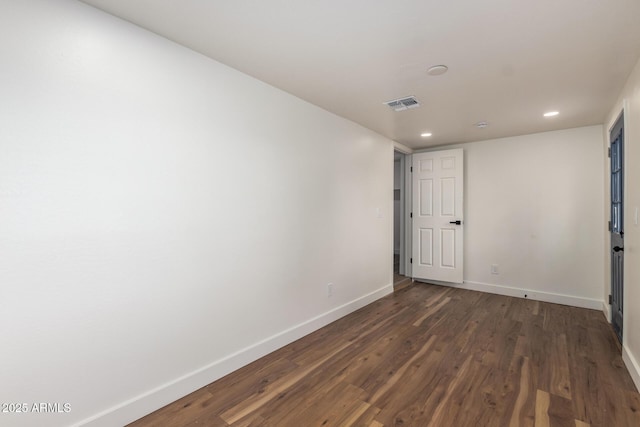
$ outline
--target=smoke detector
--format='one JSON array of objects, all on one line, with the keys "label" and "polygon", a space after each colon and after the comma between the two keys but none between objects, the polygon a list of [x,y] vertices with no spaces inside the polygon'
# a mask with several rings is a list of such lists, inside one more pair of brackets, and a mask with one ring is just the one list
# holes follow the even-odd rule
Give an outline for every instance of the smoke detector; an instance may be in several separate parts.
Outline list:
[{"label": "smoke detector", "polygon": [[421,105],[413,95],[408,97],[402,98],[390,101],[384,102],[384,104],[388,106],[397,112],[419,107]]},{"label": "smoke detector", "polygon": [[447,72],[449,68],[445,65],[434,65],[427,70],[427,74],[431,76],[438,76],[443,74]]}]

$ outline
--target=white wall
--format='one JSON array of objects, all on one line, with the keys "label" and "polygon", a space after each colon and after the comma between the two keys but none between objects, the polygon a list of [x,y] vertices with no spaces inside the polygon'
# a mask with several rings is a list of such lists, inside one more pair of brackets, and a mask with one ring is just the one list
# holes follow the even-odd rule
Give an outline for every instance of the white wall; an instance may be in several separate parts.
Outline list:
[{"label": "white wall", "polygon": [[[608,142],[608,132],[624,108],[625,122],[625,206],[624,210],[625,224],[624,244],[625,248],[624,269],[623,343],[623,357],[637,387],[640,388],[640,226],[635,221],[635,211],[640,208],[640,59],[628,80],[616,103],[612,108],[607,118],[604,133]],[[608,295],[610,291],[610,253],[608,249],[603,256],[605,269],[604,281],[605,279],[604,295]],[[604,198],[607,221],[609,217],[608,207],[610,201],[609,188],[609,182],[610,164],[605,160],[605,181],[607,190]],[[609,247],[608,232],[607,234],[607,248]]]},{"label": "white wall", "polygon": [[[24,0],[0,3],[0,301],[0,402],[68,402],[72,412],[59,414],[0,415],[0,425],[63,426],[95,418],[92,425],[122,425],[209,382],[230,371],[392,291],[392,141],[164,39],[75,1]],[[326,283],[334,282],[334,295],[328,299]]]},{"label": "white wall", "polygon": [[[541,300],[600,309],[602,305],[603,210],[603,195],[602,126],[587,127],[456,145],[465,149],[465,258],[464,287],[474,289]],[[498,264],[499,275],[491,274],[491,264]]]}]

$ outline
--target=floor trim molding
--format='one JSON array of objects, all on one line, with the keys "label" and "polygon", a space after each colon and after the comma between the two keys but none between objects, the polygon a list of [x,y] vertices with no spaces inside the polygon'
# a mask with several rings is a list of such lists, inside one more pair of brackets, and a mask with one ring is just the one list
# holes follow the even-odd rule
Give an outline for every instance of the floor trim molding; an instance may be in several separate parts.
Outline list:
[{"label": "floor trim molding", "polygon": [[424,281],[430,283],[434,283],[440,285],[490,293],[495,294],[514,297],[530,299],[540,301],[585,308],[597,310],[601,310],[603,305],[603,301],[599,300],[540,291],[478,282],[469,281],[465,281],[461,284],[444,282],[430,281]]},{"label": "floor trim molding", "polygon": [[604,315],[607,320],[608,323],[611,323],[611,305],[604,301],[602,303],[602,308]]},{"label": "floor trim molding", "polygon": [[389,284],[383,287],[310,319],[225,357],[215,361],[210,364],[122,403],[73,425],[72,427],[88,426],[95,427],[107,427],[115,425],[124,425],[134,421],[256,360],[296,340],[385,296],[393,293],[393,284]]},{"label": "floor trim molding", "polygon": [[640,365],[637,360],[629,350],[626,346],[623,346],[622,355],[623,360],[635,384],[637,389],[640,390]]}]

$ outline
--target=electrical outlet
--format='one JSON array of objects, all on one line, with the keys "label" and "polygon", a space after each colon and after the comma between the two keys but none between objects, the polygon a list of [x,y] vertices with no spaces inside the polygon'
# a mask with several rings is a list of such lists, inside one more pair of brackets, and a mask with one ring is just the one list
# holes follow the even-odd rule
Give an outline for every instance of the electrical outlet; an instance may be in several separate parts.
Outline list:
[{"label": "electrical outlet", "polygon": [[332,297],[333,295],[333,283],[328,283],[327,286],[327,297]]},{"label": "electrical outlet", "polygon": [[491,274],[497,275],[498,273],[499,275],[499,269],[497,264],[492,264],[491,267]]}]

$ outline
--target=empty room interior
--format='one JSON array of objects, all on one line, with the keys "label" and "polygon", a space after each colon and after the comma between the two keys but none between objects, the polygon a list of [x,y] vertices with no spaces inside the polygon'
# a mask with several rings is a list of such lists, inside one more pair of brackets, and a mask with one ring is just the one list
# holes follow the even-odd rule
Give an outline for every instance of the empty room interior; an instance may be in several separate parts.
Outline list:
[{"label": "empty room interior", "polygon": [[367,426],[640,427],[640,3],[636,0],[582,0],[519,2],[501,0],[444,2],[430,0],[384,1],[4,0],[0,8],[0,426]]}]

